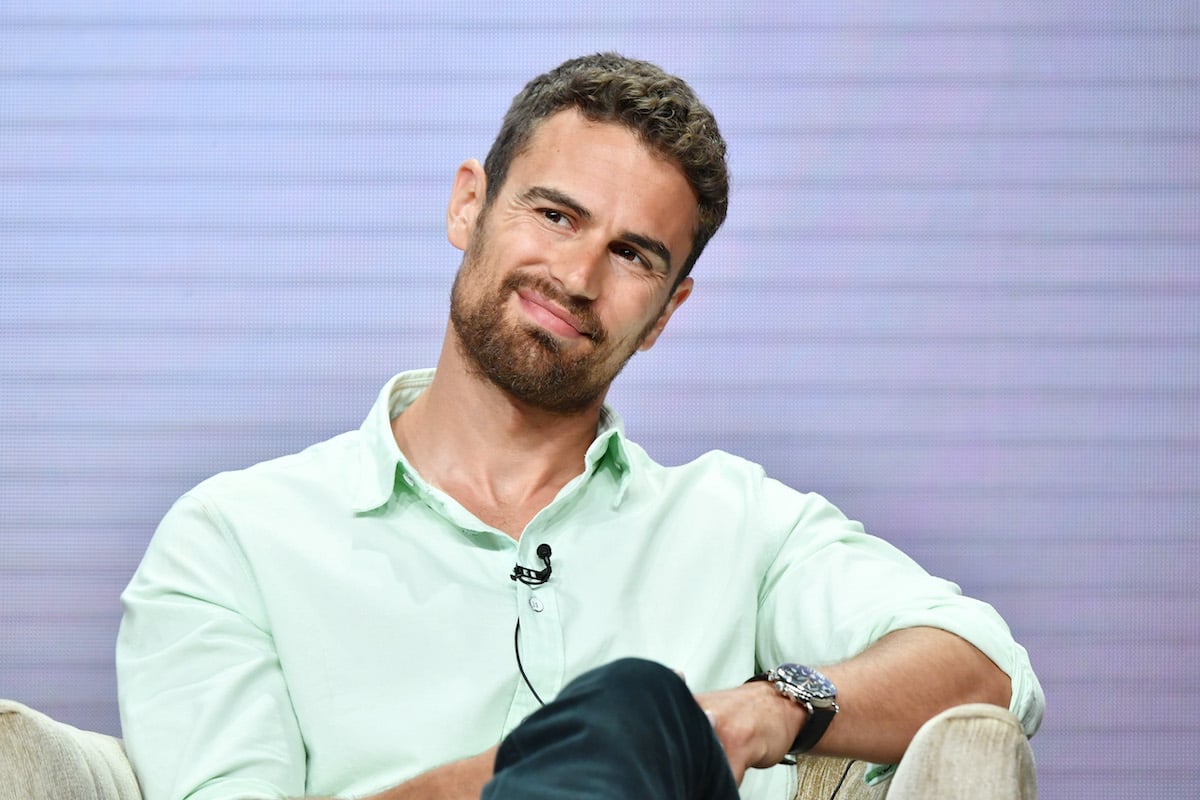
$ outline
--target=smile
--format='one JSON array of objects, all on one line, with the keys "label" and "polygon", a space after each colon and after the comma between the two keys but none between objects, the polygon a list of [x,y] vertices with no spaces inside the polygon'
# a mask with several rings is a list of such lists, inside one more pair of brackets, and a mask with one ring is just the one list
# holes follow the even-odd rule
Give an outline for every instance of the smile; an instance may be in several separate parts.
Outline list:
[{"label": "smile", "polygon": [[528,288],[523,287],[516,290],[518,301],[525,314],[545,329],[559,337],[568,339],[593,338],[593,334],[574,316],[544,296]]}]

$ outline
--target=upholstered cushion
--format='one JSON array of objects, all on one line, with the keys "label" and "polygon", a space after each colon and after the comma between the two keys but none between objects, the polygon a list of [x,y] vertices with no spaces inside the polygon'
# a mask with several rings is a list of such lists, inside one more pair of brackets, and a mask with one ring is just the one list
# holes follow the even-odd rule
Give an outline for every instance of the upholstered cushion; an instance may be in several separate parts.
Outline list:
[{"label": "upholstered cushion", "polygon": [[866,786],[863,777],[869,765],[863,762],[824,758],[800,758],[800,785],[795,800],[930,800],[1036,800],[1037,792],[1035,767],[1031,748],[1017,718],[1006,709],[988,704],[965,704],[948,709],[929,720],[918,731],[893,777],[874,786]]},{"label": "upholstered cushion", "polygon": [[892,781],[889,800],[924,800],[931,798],[950,800],[1036,800],[1037,792],[1035,768],[1032,750],[1017,718],[1006,709],[987,704],[967,704],[948,709],[925,723],[913,739]]},{"label": "upholstered cushion", "polygon": [[[914,800],[934,797],[979,800],[986,798],[1035,800],[1036,782],[1032,752],[1017,720],[1006,709],[977,704],[955,707],[930,720],[916,735],[895,777],[876,786],[866,786],[863,779],[867,763],[837,758],[799,757],[797,800]],[[139,788],[119,739],[65,725],[17,702],[0,699],[0,800],[141,800]]]},{"label": "upholstered cushion", "polygon": [[140,800],[139,787],[119,740],[99,733],[84,731],[56,721],[19,703],[0,699],[0,800]]}]

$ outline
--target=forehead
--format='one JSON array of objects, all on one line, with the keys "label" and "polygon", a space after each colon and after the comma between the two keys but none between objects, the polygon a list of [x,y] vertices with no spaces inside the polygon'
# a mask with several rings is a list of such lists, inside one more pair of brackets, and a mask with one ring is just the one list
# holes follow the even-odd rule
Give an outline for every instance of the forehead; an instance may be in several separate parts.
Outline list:
[{"label": "forehead", "polygon": [[[590,119],[575,108],[568,108],[554,113],[535,124],[526,141],[514,155],[509,169],[522,161],[543,159],[552,154],[568,154],[582,150],[604,151],[605,155],[611,157],[613,151],[618,150],[626,153],[631,161],[657,161],[663,169],[677,174],[691,189],[691,185],[684,170],[672,156],[655,148],[643,140],[637,131],[616,121]],[[693,198],[698,202],[698,196],[692,191]]]},{"label": "forehead", "polygon": [[593,121],[572,109],[558,112],[540,123],[510,165],[504,188],[505,192],[519,193],[533,186],[547,186],[567,193],[582,203],[591,212],[612,222],[621,222],[640,234],[645,226],[662,227],[654,235],[668,242],[675,262],[683,262],[699,221],[698,197],[680,166],[673,160],[653,150],[640,139],[637,133],[618,123]]}]

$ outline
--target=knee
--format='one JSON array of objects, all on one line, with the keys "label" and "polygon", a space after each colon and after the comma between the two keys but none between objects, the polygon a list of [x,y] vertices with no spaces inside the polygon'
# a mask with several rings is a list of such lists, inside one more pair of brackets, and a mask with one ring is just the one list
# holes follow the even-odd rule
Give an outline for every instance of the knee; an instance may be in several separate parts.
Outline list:
[{"label": "knee", "polygon": [[580,678],[580,688],[603,706],[609,719],[628,734],[628,726],[642,727],[648,724],[675,728],[692,725],[703,716],[686,684],[673,670],[650,660],[629,657],[616,660],[593,670]]},{"label": "knee", "polygon": [[643,712],[651,709],[677,705],[681,702],[693,702],[691,693],[682,679],[672,670],[656,662],[640,658],[626,657],[611,662],[594,670],[591,677],[595,680],[595,684],[611,703],[626,704]]},{"label": "knee", "polygon": [[683,686],[683,682],[676,673],[659,663],[645,659],[633,657],[626,657],[615,660],[595,669],[594,672],[598,680],[604,685],[614,688],[637,687],[644,686],[654,688],[679,688]]}]

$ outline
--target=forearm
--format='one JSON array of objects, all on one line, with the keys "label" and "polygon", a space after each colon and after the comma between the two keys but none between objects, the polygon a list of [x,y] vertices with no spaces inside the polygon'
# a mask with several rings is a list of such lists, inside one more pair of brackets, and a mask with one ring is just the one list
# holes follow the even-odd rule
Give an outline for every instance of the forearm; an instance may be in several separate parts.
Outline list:
[{"label": "forearm", "polygon": [[[837,686],[839,712],[813,751],[817,754],[857,758],[882,763],[895,763],[901,758],[918,727],[944,709],[964,703],[979,702],[1008,706],[1012,686],[1008,676],[971,644],[953,634],[934,628],[911,628],[890,633],[861,654],[840,664],[818,667]],[[802,707],[762,681],[697,697],[698,703],[709,713],[738,781],[746,768],[774,766],[785,755],[808,717]]]},{"label": "forearm", "polygon": [[979,650],[956,635],[936,628],[912,628],[893,632],[850,661],[819,668],[837,686],[840,711],[815,749],[814,753],[855,757],[882,763],[894,763],[900,759],[919,726],[944,709],[964,703],[979,702],[1008,707],[1011,697],[1011,682],[1008,676]]},{"label": "forearm", "polygon": [[439,766],[408,781],[362,800],[478,800],[486,783],[492,778],[497,748],[493,747],[478,755]]}]

